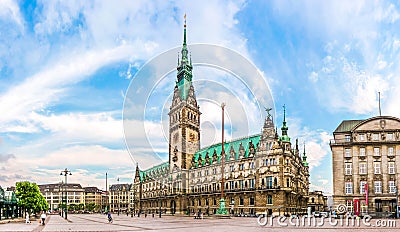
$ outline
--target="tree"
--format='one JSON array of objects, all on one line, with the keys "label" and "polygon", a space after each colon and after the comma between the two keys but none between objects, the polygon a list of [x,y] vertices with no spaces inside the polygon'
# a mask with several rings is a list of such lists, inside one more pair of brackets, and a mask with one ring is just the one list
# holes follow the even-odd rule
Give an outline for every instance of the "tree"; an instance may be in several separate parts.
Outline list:
[{"label": "tree", "polygon": [[23,181],[25,182],[17,182],[16,185],[16,195],[18,199],[19,199],[18,204],[30,213],[35,212],[43,211],[44,210],[48,210],[49,207],[48,204],[43,196],[40,192],[39,187],[35,184],[37,183],[31,183],[27,181]]},{"label": "tree", "polygon": [[89,203],[85,205],[85,209],[88,211],[93,212],[94,211],[96,206],[95,203]]}]

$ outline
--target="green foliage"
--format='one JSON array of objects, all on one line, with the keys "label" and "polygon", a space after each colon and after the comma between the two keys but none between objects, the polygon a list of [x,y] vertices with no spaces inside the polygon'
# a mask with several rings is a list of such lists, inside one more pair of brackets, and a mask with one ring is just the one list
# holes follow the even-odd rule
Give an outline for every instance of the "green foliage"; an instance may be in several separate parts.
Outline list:
[{"label": "green foliage", "polygon": [[85,209],[92,212],[94,211],[97,205],[94,204],[96,203],[88,203],[87,205],[86,203]]},{"label": "green foliage", "polygon": [[25,182],[17,182],[16,185],[16,195],[19,200],[18,204],[24,208],[29,212],[37,212],[45,210],[47,210],[49,207],[44,197],[40,192],[39,188],[35,183],[31,183],[27,181],[23,181]]}]

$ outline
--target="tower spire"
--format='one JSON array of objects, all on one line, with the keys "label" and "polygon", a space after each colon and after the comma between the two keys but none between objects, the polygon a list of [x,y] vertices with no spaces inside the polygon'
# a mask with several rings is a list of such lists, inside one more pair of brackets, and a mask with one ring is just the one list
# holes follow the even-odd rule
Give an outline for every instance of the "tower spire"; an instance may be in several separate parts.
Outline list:
[{"label": "tower spire", "polygon": [[286,122],[286,108],[284,104],[283,106],[284,112],[284,116],[282,125],[281,129],[282,133],[282,135],[280,139],[281,141],[290,142],[290,138],[288,136],[288,132],[287,134],[288,128]]},{"label": "tower spire", "polygon": [[186,39],[186,13],[184,16],[184,32],[183,45],[181,53],[182,53],[182,62],[187,61],[188,61],[188,53]]},{"label": "tower spire", "polygon": [[184,16],[184,28],[183,43],[181,51],[181,56],[179,61],[179,56],[178,54],[177,81],[177,86],[179,90],[180,99],[183,100],[187,100],[188,95],[190,89],[192,85],[192,68],[193,68],[191,60],[191,55],[189,60],[189,57],[186,38],[186,13]]},{"label": "tower spire", "polygon": [[305,147],[305,143],[304,141],[303,150],[304,148],[303,153],[303,164],[304,166],[308,166],[307,158],[306,153]]}]

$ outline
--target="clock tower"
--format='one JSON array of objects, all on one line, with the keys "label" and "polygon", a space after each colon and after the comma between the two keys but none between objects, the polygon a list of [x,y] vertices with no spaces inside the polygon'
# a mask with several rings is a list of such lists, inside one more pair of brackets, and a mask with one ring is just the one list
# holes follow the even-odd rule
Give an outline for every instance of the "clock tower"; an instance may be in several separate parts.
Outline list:
[{"label": "clock tower", "polygon": [[169,113],[169,157],[170,171],[190,168],[192,158],[195,152],[200,149],[200,116],[201,114],[197,102],[194,89],[192,82],[192,71],[193,67],[191,61],[188,57],[188,51],[186,41],[186,21],[185,19],[183,44],[181,52],[181,61],[178,57],[177,75],[177,79],[174,91],[172,102]]}]

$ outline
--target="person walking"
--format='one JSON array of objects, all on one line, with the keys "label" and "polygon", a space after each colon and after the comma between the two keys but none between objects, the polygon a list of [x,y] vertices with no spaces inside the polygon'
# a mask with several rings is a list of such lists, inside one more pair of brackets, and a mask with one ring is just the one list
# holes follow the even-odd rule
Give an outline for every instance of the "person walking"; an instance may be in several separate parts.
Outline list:
[{"label": "person walking", "polygon": [[26,212],[26,223],[29,224],[31,223],[30,220],[29,212]]},{"label": "person walking", "polygon": [[110,210],[107,214],[109,224],[110,223],[114,222],[113,221],[112,216]]},{"label": "person walking", "polygon": [[45,211],[43,211],[43,213],[41,215],[42,225],[45,225],[46,215]]}]

